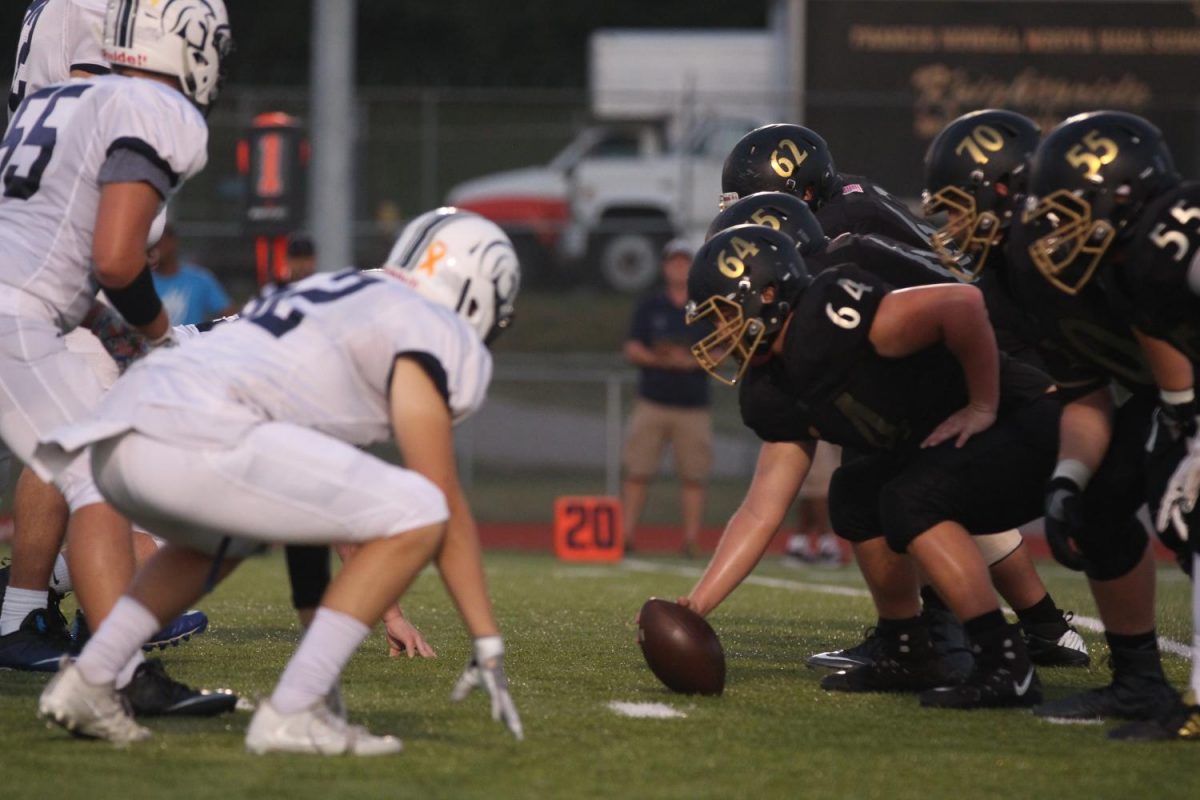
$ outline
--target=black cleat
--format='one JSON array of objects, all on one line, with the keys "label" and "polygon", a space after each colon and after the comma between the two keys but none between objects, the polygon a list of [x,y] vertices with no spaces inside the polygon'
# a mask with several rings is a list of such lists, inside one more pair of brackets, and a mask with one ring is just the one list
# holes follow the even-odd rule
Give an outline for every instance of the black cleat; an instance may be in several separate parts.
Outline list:
[{"label": "black cleat", "polygon": [[921,618],[929,628],[931,642],[939,661],[939,668],[944,678],[940,685],[950,685],[960,683],[968,677],[974,667],[974,659],[969,640],[962,625],[950,610],[926,604],[921,611]]},{"label": "black cleat", "polygon": [[1116,677],[1108,686],[1088,690],[1039,705],[1033,711],[1037,717],[1074,720],[1095,720],[1109,718],[1136,720],[1151,720],[1165,709],[1178,703],[1176,692],[1161,679],[1135,676]]},{"label": "black cleat", "polygon": [[1176,740],[1200,742],[1200,705],[1194,692],[1190,693],[1181,700],[1177,700],[1152,719],[1130,722],[1111,731],[1108,735],[1110,739],[1126,741],[1169,741]]},{"label": "black cleat", "polygon": [[130,683],[118,692],[129,701],[135,716],[211,716],[233,710],[237,701],[237,696],[228,690],[195,690],[169,677],[161,661],[148,660],[138,666]]},{"label": "black cleat", "polygon": [[968,710],[983,708],[1032,707],[1042,700],[1041,683],[1034,668],[1031,664],[1019,674],[1006,666],[988,667],[977,667],[963,683],[957,686],[935,688],[921,694],[920,702],[923,707]]},{"label": "black cleat", "polygon": [[1060,623],[1020,625],[1031,661],[1037,666],[1058,667],[1088,667],[1091,660],[1086,645],[1076,629],[1070,623],[1072,612],[1066,612]]},{"label": "black cleat", "polygon": [[873,662],[827,675],[821,681],[821,687],[830,691],[855,692],[916,692],[953,682],[940,669],[940,660],[929,643],[927,630],[921,628],[911,633],[901,633],[892,638],[878,634],[879,650]]},{"label": "black cleat", "polygon": [[70,639],[63,619],[55,609],[35,609],[26,616],[18,630],[6,636],[0,636],[0,668],[30,671],[57,672],[60,658],[70,650]]},{"label": "black cleat", "polygon": [[857,667],[869,665],[882,655],[885,649],[885,643],[877,628],[873,627],[866,630],[863,641],[856,645],[844,649],[817,653],[810,656],[806,662],[809,667],[821,667],[842,670],[850,670]]}]

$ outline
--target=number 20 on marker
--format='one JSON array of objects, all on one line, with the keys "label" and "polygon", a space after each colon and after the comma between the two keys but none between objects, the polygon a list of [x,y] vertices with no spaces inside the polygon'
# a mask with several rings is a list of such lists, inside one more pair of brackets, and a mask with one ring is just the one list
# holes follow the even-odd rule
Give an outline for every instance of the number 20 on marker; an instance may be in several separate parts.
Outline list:
[{"label": "number 20 on marker", "polygon": [[556,556],[561,560],[572,561],[619,561],[623,555],[623,539],[621,505],[618,498],[602,496],[582,497],[559,497],[555,502],[554,525],[554,540]]}]

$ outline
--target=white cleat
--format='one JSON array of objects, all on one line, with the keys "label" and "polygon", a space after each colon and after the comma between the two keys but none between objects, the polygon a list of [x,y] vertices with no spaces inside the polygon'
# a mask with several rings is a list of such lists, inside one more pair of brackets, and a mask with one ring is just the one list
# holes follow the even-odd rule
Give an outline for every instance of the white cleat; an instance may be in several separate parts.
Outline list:
[{"label": "white cleat", "polygon": [[92,685],[85,680],[76,665],[64,662],[57,673],[46,686],[39,699],[38,716],[62,727],[75,735],[103,739],[118,745],[125,745],[150,738],[151,731],[135,722],[112,684]]},{"label": "white cleat", "polygon": [[269,700],[262,700],[252,719],[246,734],[246,749],[253,754],[264,754],[270,752],[285,752],[324,755],[348,754],[362,756],[385,755],[399,753],[403,748],[401,740],[390,735],[380,736],[373,735],[364,727],[350,724],[330,711],[324,698],[308,709],[292,714],[283,714],[275,710]]}]

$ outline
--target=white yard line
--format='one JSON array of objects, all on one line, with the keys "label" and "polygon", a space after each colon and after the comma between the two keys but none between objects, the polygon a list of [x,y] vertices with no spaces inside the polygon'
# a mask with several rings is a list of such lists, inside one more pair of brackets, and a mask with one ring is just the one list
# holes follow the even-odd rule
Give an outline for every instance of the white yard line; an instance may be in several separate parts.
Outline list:
[{"label": "white yard line", "polygon": [[[869,592],[863,589],[752,575],[746,579],[745,583],[779,589],[852,597],[870,598]],[[699,568],[659,563],[637,559],[625,559],[622,563],[630,571],[677,575],[687,577],[699,577],[703,572]],[[1162,651],[1178,656],[1187,660],[1191,660],[1191,648],[1185,644],[1165,637],[1159,637],[1159,646]],[[1104,629],[1102,622],[1097,618],[1081,615],[1075,615],[1072,621],[1077,626],[1096,633],[1103,633]],[[1011,613],[1006,607],[1005,611]]]},{"label": "white yard line", "polygon": [[607,707],[618,715],[635,718],[658,719],[686,718],[687,714],[663,703],[645,702],[631,702],[611,701]]}]

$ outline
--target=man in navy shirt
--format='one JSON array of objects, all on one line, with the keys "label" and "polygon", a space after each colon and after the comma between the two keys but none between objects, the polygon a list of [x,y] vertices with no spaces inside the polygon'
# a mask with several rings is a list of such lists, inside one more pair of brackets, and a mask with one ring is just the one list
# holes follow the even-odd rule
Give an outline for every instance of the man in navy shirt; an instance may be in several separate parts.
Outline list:
[{"label": "man in navy shirt", "polygon": [[681,487],[681,512],[684,535],[683,551],[690,555],[694,550],[705,503],[705,486],[712,462],[712,433],[707,376],[689,350],[698,335],[686,325],[687,279],[693,252],[685,241],[676,239],[666,245],[663,255],[664,287],[643,297],[635,308],[630,333],[622,349],[627,360],[639,368],[637,399],[627,425],[622,496],[627,549],[632,549],[637,524],[645,504],[648,484],[657,472],[664,445],[670,444]]}]

